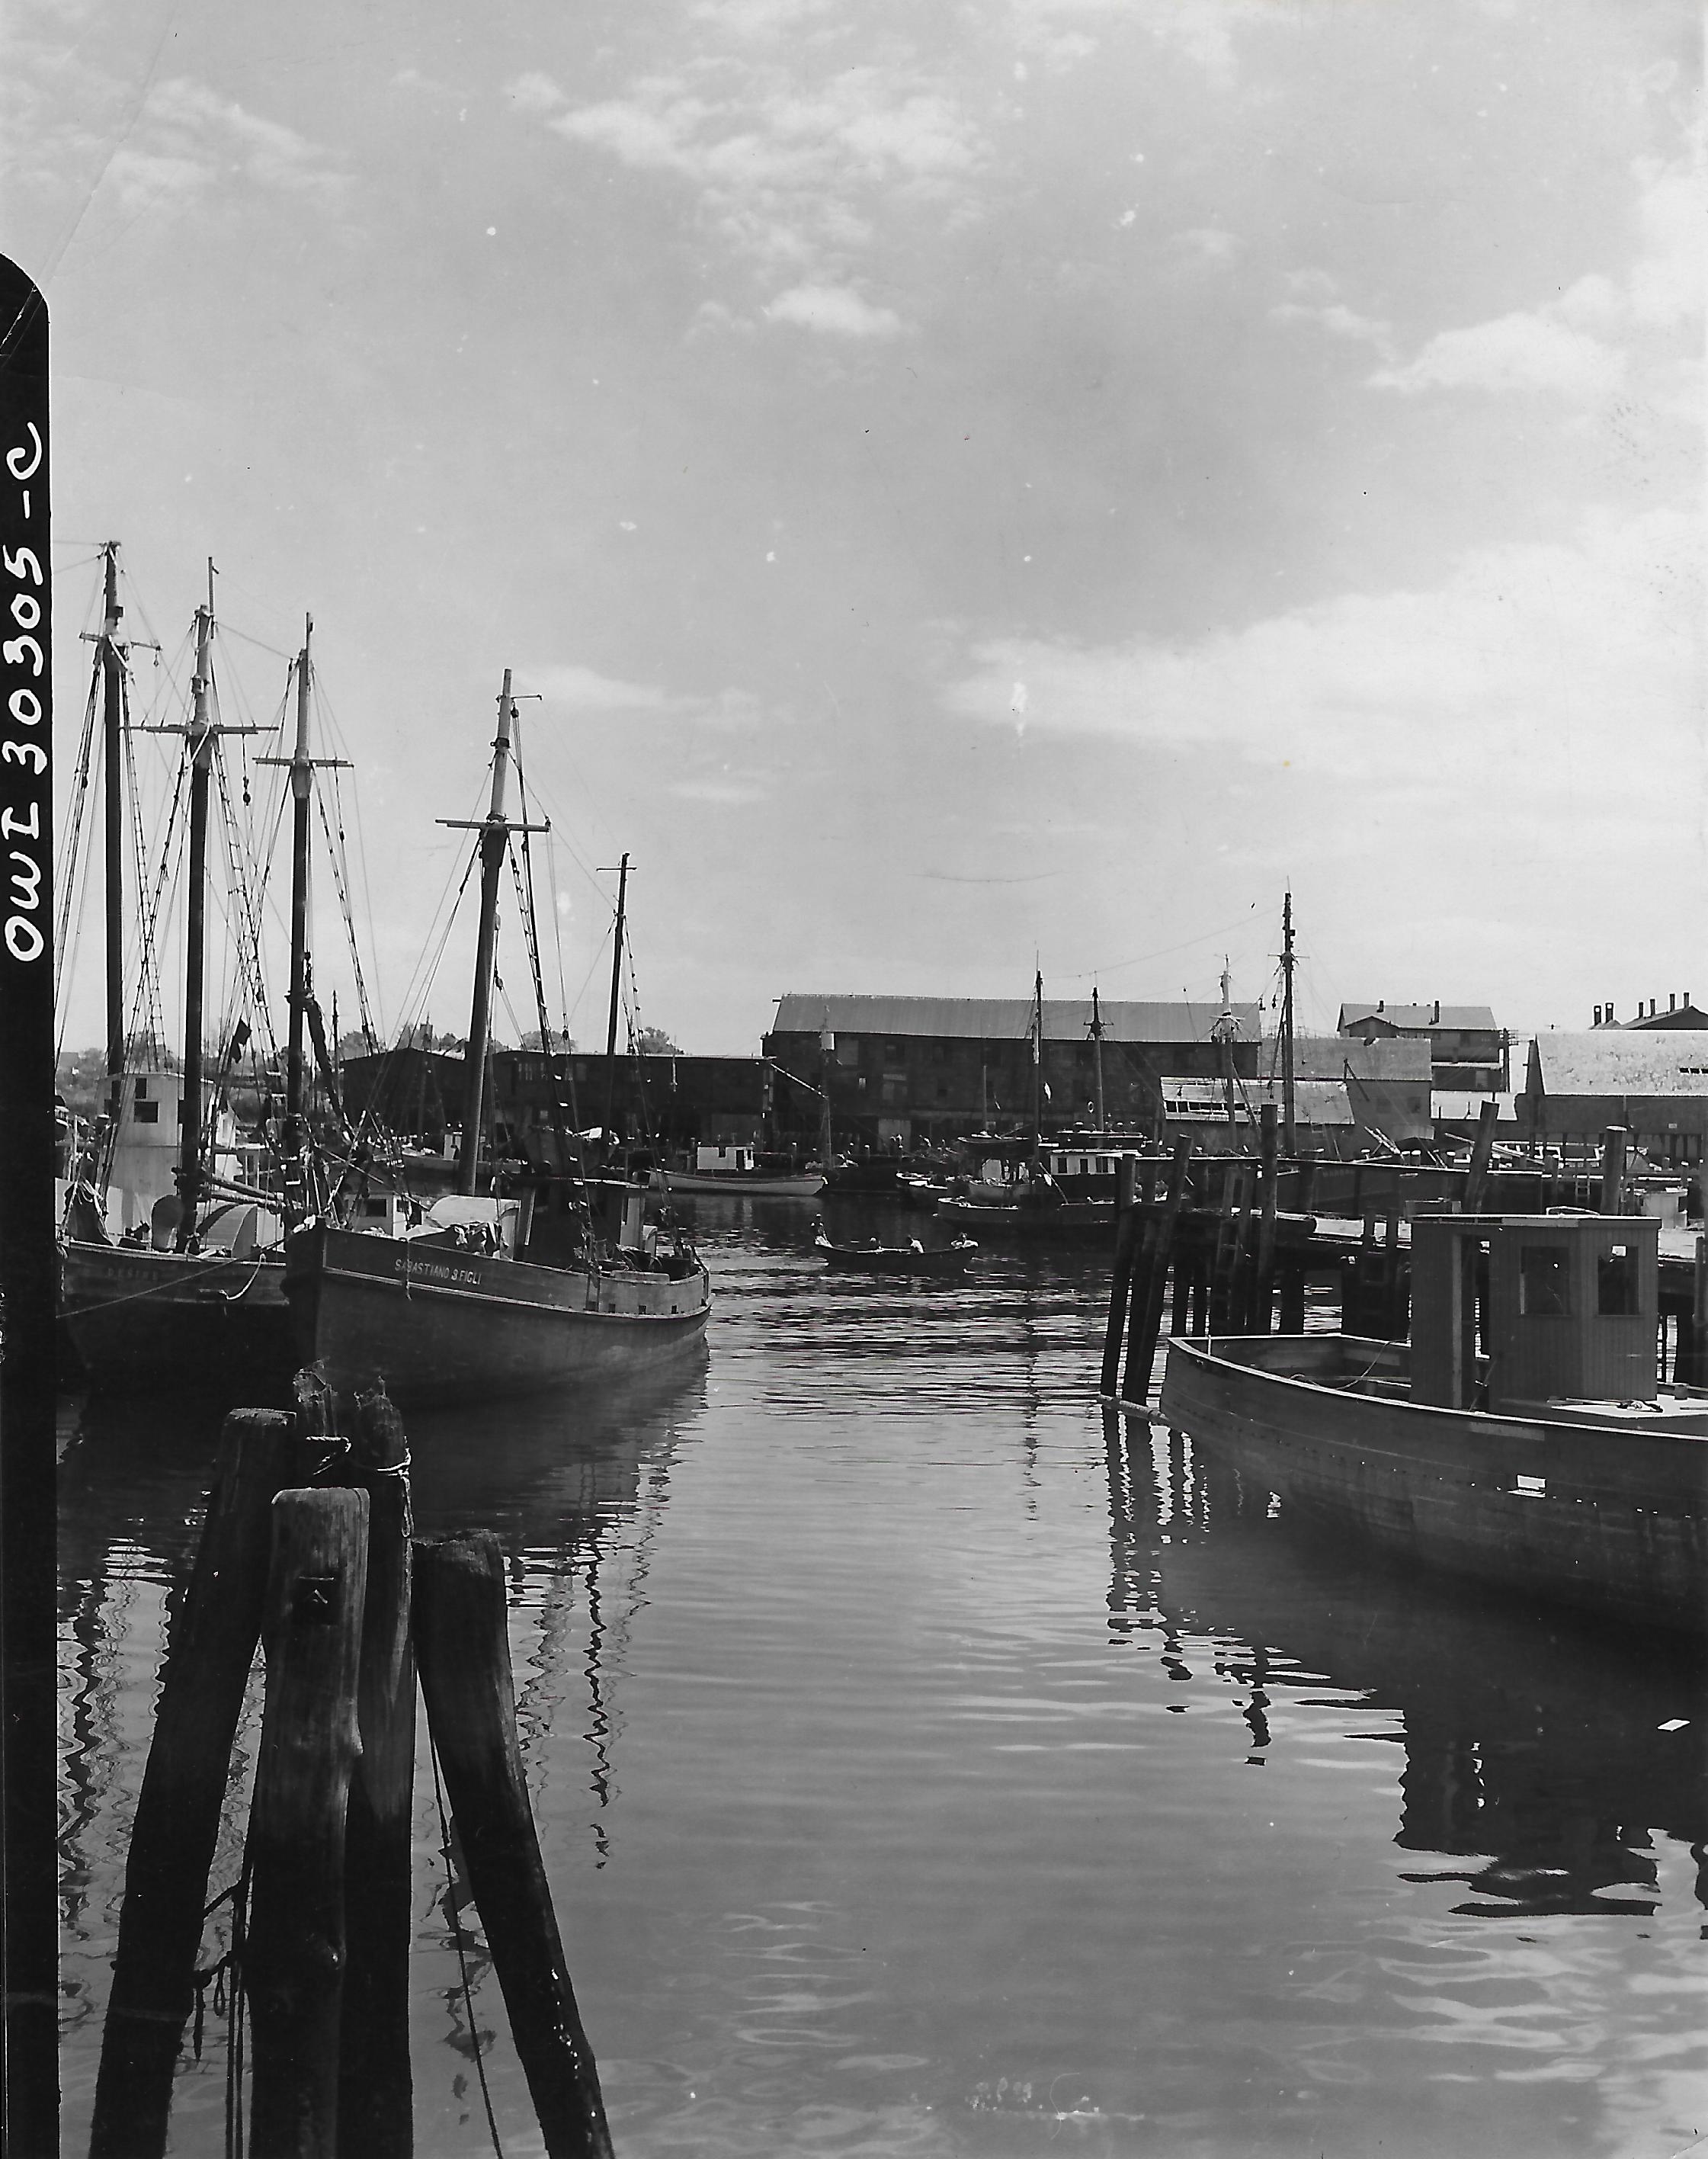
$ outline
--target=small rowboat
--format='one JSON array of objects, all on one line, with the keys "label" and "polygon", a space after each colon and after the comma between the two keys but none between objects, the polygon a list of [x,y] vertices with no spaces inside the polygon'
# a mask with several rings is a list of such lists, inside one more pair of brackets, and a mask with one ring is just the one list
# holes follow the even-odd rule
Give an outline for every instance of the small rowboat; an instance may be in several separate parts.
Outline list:
[{"label": "small rowboat", "polygon": [[927,1250],[916,1240],[903,1246],[884,1246],[875,1240],[848,1245],[834,1244],[821,1231],[814,1241],[830,1268],[890,1274],[945,1276],[960,1274],[977,1246],[974,1240],[960,1236],[945,1246]]}]

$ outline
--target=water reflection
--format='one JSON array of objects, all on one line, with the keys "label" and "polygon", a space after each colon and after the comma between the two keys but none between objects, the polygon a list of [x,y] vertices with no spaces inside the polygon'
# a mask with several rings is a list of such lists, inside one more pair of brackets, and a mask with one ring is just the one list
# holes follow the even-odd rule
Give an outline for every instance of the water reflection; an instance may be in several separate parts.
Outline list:
[{"label": "water reflection", "polygon": [[1534,1613],[1470,1585],[1379,1565],[1326,1538],[1302,1543],[1266,1494],[1194,1452],[1183,1434],[1160,1432],[1106,1411],[1111,1543],[1109,1627],[1117,1634],[1156,1633],[1163,1671],[1183,1685],[1205,1658],[1239,1706],[1254,1767],[1273,1758],[1276,1703],[1357,1711],[1359,1737],[1388,1737],[1368,1728],[1370,1711],[1395,1711],[1405,1757],[1395,1842],[1401,1851],[1463,1863],[1405,1871],[1404,1881],[1462,1882],[1471,1893],[1452,1909],[1462,1915],[1654,1914],[1660,1895],[1654,1839],[1661,1835],[1692,1847],[1698,1901],[1708,1906],[1708,1720],[1702,1716],[1705,1659],[1700,1644],[1660,1632],[1645,1635],[1569,1614]]}]

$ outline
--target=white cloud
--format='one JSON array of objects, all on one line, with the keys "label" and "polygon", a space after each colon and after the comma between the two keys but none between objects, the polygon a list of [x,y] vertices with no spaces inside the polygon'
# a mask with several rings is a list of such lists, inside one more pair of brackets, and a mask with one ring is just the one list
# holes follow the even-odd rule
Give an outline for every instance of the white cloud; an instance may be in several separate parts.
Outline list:
[{"label": "white cloud", "polygon": [[567,103],[563,92],[551,78],[539,71],[526,71],[507,85],[505,93],[514,103],[525,111],[546,112],[556,111]]},{"label": "white cloud", "polygon": [[1697,519],[1681,511],[1656,510],[1623,522],[1594,517],[1569,541],[1491,547],[1469,553],[1436,590],[1350,594],[1183,645],[1139,637],[1117,646],[1087,648],[1047,639],[1002,639],[976,648],[973,667],[944,693],[950,712],[1009,728],[1022,702],[1029,729],[1054,735],[1121,738],[1169,750],[1223,748],[1252,766],[1290,765],[1366,801],[1454,802],[1462,815],[1491,827],[1504,815],[1529,822],[1562,790],[1581,789],[1576,812],[1592,818],[1618,796],[1635,801],[1700,795],[1705,753],[1700,720],[1705,683],[1703,541]]},{"label": "white cloud", "polygon": [[1674,412],[1686,412],[1700,384],[1697,354],[1682,356],[1668,339],[1701,316],[1708,267],[1708,168],[1700,138],[1683,158],[1670,164],[1640,158],[1632,168],[1638,189],[1633,210],[1638,250],[1623,284],[1601,272],[1586,273],[1545,305],[1438,334],[1408,363],[1388,366],[1370,377],[1371,386],[1410,393],[1433,388],[1550,391],[1581,403],[1603,399],[1623,389],[1634,370],[1658,368],[1662,376],[1653,386],[1654,401]]},{"label": "white cloud", "polygon": [[[687,55],[673,71],[636,76],[618,96],[556,113],[547,124],[566,139],[613,157],[633,169],[671,176],[696,192],[707,226],[763,275],[784,276],[800,287],[847,287],[857,262],[898,220],[929,214],[948,227],[977,214],[974,184],[992,155],[986,132],[950,80],[893,43],[879,62],[840,67],[822,64],[810,44],[794,42],[786,60],[722,49]],[[727,9],[706,8],[696,18],[708,29],[731,28]],[[745,38],[772,12],[739,10]]]},{"label": "white cloud", "polygon": [[893,337],[902,333],[902,318],[890,309],[872,306],[850,288],[803,284],[780,293],[763,310],[766,318],[835,335],[865,339]]},{"label": "white cloud", "polygon": [[1407,364],[1380,369],[1369,379],[1372,386],[1411,393],[1433,388],[1467,388],[1496,392],[1543,389],[1581,401],[1605,396],[1620,387],[1626,372],[1626,355],[1617,349],[1548,315],[1519,312],[1476,325],[1438,334]]}]

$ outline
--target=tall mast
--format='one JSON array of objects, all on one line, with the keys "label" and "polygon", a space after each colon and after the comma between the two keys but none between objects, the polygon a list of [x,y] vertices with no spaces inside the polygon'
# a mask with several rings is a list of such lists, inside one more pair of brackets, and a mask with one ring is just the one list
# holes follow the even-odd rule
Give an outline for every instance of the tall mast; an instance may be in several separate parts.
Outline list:
[{"label": "tall mast", "polygon": [[210,716],[214,567],[210,561],[208,604],[196,612],[197,652],[193,684],[193,708],[188,742],[191,779],[186,940],[184,1038],[179,1187],[181,1210],[177,1241],[182,1250],[193,1231],[202,1180],[201,1156],[205,871],[208,801],[215,732]]},{"label": "tall mast", "polygon": [[1237,1122],[1235,1093],[1235,1064],[1234,1050],[1234,1022],[1231,1003],[1231,974],[1226,955],[1220,977],[1222,1007],[1217,1027],[1222,1046],[1223,1073],[1228,1125],[1232,1128]]},{"label": "tall mast", "polygon": [[1089,1029],[1094,1046],[1096,1126],[1100,1136],[1106,1132],[1102,1046],[1105,1030],[1101,1019],[1097,986],[1094,986],[1092,1002],[1092,1017]]},{"label": "tall mast", "polygon": [[1281,1145],[1284,1157],[1290,1160],[1297,1155],[1297,1142],[1294,1059],[1294,1003],[1293,996],[1294,959],[1291,890],[1284,897],[1282,966],[1283,985],[1281,1037],[1282,1113]]},{"label": "tall mast", "polygon": [[1041,1146],[1043,1095],[1043,1033],[1042,975],[1040,968],[1036,971],[1033,1026],[1034,1075],[1033,1132],[1034,1159]]},{"label": "tall mast", "polygon": [[313,784],[313,765],[309,750],[312,616],[305,619],[305,637],[298,666],[298,702],[296,739],[290,767],[290,784],[293,802],[292,871],[289,1009],[286,1080],[287,1097],[284,1141],[287,1159],[294,1159],[304,1142],[304,1078],[303,1033],[308,991],[308,929],[309,896],[309,808]]},{"label": "tall mast", "polygon": [[484,1106],[485,1069],[490,1029],[490,998],[494,960],[499,882],[507,851],[510,829],[505,807],[514,710],[511,696],[511,670],[505,669],[499,702],[499,716],[490,803],[479,841],[482,870],[480,909],[475,976],[464,1071],[463,1125],[459,1158],[458,1189],[464,1195],[474,1194]]},{"label": "tall mast", "polygon": [[118,636],[124,610],[117,598],[117,542],[105,544],[105,602],[103,626],[97,646],[97,663],[103,676],[103,755],[104,758],[106,1063],[109,1080],[119,1080],[127,1064],[123,991],[123,903],[122,703],[124,659]]},{"label": "tall mast", "polygon": [[616,1047],[620,988],[620,973],[624,931],[626,901],[626,882],[630,857],[626,852],[621,856],[608,1026],[606,1090],[603,1122],[603,1146],[606,1159],[609,1157],[614,1104]]}]

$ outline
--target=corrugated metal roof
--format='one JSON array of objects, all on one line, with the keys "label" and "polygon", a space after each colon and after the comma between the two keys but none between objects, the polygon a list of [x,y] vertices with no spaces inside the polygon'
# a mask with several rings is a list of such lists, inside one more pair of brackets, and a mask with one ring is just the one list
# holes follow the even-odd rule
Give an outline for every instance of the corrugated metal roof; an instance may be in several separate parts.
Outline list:
[{"label": "corrugated metal roof", "polygon": [[1708,1095],[1708,1029],[1635,1031],[1603,1029],[1574,1033],[1545,1032],[1534,1038],[1529,1067],[1533,1085],[1539,1080],[1544,1093],[1555,1095]]},{"label": "corrugated metal roof", "polygon": [[[827,1023],[834,1033],[996,1041],[1025,1040],[1032,1023],[1033,1005],[1030,999],[978,999],[790,993],[779,997],[773,1033],[819,1033]],[[1223,1008],[1219,1004],[1100,1000],[1105,1041],[1139,1044],[1207,1041]],[[1091,1000],[1045,1000],[1043,1005],[1044,1038],[1057,1043],[1086,1041],[1092,1015]],[[1231,1008],[1242,1040],[1255,1041],[1260,1031],[1260,1006],[1236,1002]]]},{"label": "corrugated metal roof", "polygon": [[1371,1018],[1400,1028],[1426,1028],[1436,1026],[1453,1030],[1496,1030],[1497,1025],[1491,1007],[1478,1005],[1441,1005],[1438,1011],[1433,1002],[1418,1004],[1383,1003],[1379,1009],[1376,1001],[1348,1001],[1340,1007],[1338,1024],[1342,1030]]}]

